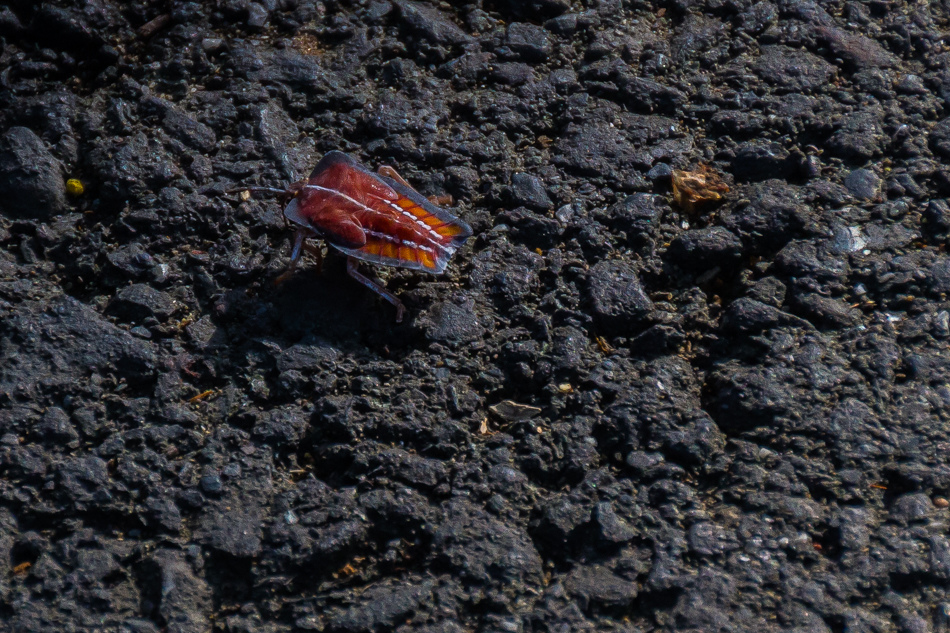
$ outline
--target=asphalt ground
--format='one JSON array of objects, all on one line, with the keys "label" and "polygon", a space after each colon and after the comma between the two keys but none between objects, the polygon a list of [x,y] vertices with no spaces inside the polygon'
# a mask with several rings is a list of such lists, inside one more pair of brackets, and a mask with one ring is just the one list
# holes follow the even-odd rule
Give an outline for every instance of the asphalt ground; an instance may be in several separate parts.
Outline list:
[{"label": "asphalt ground", "polygon": [[[764,0],[391,2],[66,0],[0,6],[0,620],[8,631],[432,633],[622,631],[942,632],[950,630],[950,433],[950,260],[946,248],[950,223],[950,3],[941,2]],[[424,195],[452,195],[450,210],[475,229],[443,275],[363,265],[406,305],[406,318],[346,274],[345,260],[332,247],[320,272],[310,256],[281,284],[292,237],[279,200],[234,194],[242,186],[284,187],[304,176],[331,149],[346,152],[371,169],[390,164]]]}]

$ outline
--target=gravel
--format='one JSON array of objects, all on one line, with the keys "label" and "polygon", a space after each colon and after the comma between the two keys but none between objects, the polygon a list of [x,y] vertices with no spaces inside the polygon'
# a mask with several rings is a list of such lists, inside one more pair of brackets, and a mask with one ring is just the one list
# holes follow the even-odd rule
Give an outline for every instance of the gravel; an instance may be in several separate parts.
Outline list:
[{"label": "gravel", "polygon": [[[0,97],[0,610],[10,631],[455,632],[468,631],[944,631],[950,621],[949,319],[950,61],[943,49],[946,8],[939,3],[820,3],[804,0],[665,3],[549,0],[439,3],[420,0],[172,2],[65,1],[0,7],[3,58]],[[391,306],[345,275],[345,260],[331,252],[319,273],[310,256],[281,284],[291,242],[280,200],[234,194],[242,185],[282,187],[305,175],[331,149],[348,152],[370,168],[389,164],[425,195],[447,195],[475,233],[440,276],[364,265],[407,305],[404,323],[395,324]],[[671,196],[672,171],[716,172],[731,190],[710,207],[680,209]]]}]

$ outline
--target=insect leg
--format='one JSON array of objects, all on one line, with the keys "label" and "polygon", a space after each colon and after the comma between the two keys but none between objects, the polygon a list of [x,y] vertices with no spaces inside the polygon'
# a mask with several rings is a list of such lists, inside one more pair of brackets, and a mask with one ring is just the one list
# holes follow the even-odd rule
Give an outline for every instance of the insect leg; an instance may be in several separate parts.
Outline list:
[{"label": "insect leg", "polygon": [[299,229],[296,234],[294,244],[291,255],[291,260],[286,270],[274,280],[274,285],[279,285],[292,275],[301,256],[305,246],[304,241],[308,236],[308,232],[304,229]]},{"label": "insect leg", "polygon": [[414,190],[414,188],[392,167],[388,165],[380,165],[377,171],[380,175],[391,178],[406,187]]},{"label": "insect leg", "polygon": [[350,276],[394,305],[396,309],[396,322],[401,324],[405,312],[405,308],[401,301],[393,294],[378,283],[362,274],[358,270],[358,260],[349,255],[347,258],[347,271]]},{"label": "insect leg", "polygon": [[436,195],[430,196],[428,198],[430,202],[437,206],[452,206],[454,201],[454,200],[451,194],[444,194],[440,195]]},{"label": "insect leg", "polygon": [[229,190],[225,193],[238,193],[246,191],[252,193],[269,193],[277,195],[291,195],[295,192],[285,189],[281,189],[269,187],[261,187],[256,186],[252,187],[241,187],[231,190]]}]

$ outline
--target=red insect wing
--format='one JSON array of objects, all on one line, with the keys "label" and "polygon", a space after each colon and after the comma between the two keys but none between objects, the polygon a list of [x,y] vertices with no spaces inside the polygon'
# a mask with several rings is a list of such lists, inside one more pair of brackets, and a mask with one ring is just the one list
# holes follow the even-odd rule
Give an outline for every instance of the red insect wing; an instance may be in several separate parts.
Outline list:
[{"label": "red insect wing", "polygon": [[348,156],[339,152],[329,152],[316,166],[305,188],[285,210],[285,215],[294,222],[312,228],[336,248],[359,259],[385,265],[413,268],[438,273],[442,272],[452,254],[472,233],[468,225],[431,203],[417,192],[392,179],[371,172]]}]

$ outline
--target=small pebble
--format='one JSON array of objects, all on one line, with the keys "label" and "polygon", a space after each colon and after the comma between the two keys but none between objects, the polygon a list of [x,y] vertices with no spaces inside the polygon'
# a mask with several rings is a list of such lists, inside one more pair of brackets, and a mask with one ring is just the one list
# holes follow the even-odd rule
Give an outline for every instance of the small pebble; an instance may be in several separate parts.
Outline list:
[{"label": "small pebble", "polygon": [[66,183],[66,193],[72,197],[76,197],[81,196],[84,192],[84,187],[81,181],[77,179],[68,179]]},{"label": "small pebble", "polygon": [[849,174],[845,179],[844,183],[849,192],[856,198],[862,200],[873,200],[878,194],[881,187],[881,181],[875,173],[867,169],[857,169]]},{"label": "small pebble", "polygon": [[223,488],[223,483],[220,476],[216,474],[208,474],[201,477],[199,484],[203,491],[209,493],[219,493]]}]

